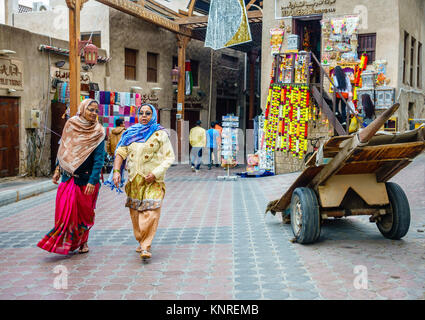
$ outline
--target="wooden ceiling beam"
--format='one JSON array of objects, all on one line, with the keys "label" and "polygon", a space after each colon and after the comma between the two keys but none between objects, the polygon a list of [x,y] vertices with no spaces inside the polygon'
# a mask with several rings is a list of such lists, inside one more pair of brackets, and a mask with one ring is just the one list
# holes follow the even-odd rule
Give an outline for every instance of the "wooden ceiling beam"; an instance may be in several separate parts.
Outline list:
[{"label": "wooden ceiling beam", "polygon": [[180,25],[174,21],[170,20],[166,18],[149,11],[145,8],[135,3],[128,0],[95,0],[101,3],[117,10],[128,14],[146,21],[175,33],[180,34],[191,37],[192,35],[191,30],[182,25]]},{"label": "wooden ceiling beam", "polygon": [[[176,21],[174,22],[182,26],[185,25],[190,25],[200,23],[208,23],[208,16],[193,16],[189,17],[186,17],[174,20]],[[256,10],[254,11],[249,11],[247,12],[248,16],[248,19],[255,19],[262,18],[262,14],[260,10]]]}]

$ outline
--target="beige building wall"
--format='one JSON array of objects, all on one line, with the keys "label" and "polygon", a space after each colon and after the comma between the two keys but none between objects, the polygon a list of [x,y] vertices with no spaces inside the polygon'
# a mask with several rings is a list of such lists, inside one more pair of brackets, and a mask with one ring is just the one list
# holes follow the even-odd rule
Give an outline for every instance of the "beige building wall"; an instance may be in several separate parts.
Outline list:
[{"label": "beige building wall", "polygon": [[[36,133],[44,143],[42,149],[38,151],[36,158],[38,162],[41,156],[40,166],[37,173],[38,175],[50,173],[50,145],[51,133],[43,127],[51,128],[51,100],[55,94],[50,89],[50,67],[55,65],[55,62],[62,60],[69,61],[66,56],[43,52],[38,50],[39,45],[46,44],[51,40],[51,45],[63,48],[68,48],[68,43],[65,41],[47,37],[24,30],[4,25],[0,25],[0,48],[5,49],[12,50],[16,52],[12,57],[23,61],[24,86],[24,90],[11,93],[6,89],[0,89],[0,97],[15,97],[19,98],[19,120],[20,124],[19,131],[19,143],[20,147],[19,156],[19,173],[23,174],[27,173],[28,141],[28,132],[25,126],[25,111],[33,109],[41,110],[41,122],[42,128],[36,129]],[[105,64],[97,64],[92,71],[93,77],[91,82],[97,82],[102,89],[105,75]],[[69,69],[68,63],[65,63],[64,69]],[[102,49],[101,54],[106,54]]]},{"label": "beige building wall", "polygon": [[[399,0],[400,19],[399,30],[399,36],[400,41],[397,85],[398,85],[397,96],[400,96],[400,102],[401,106],[399,112],[399,130],[408,130],[408,118],[421,119],[425,119],[425,29],[425,1],[421,0]],[[407,48],[409,57],[407,65],[407,69],[406,78],[410,83],[410,67],[412,62],[410,58],[411,43],[412,37],[416,39],[416,44],[414,48],[414,55],[416,60],[418,53],[418,41],[422,44],[422,70],[421,84],[417,84],[417,61],[413,61],[414,65],[413,75],[414,81],[410,85],[403,83],[403,66],[404,44],[404,34],[406,31],[409,35],[409,39]],[[412,108],[409,110],[409,103]]]},{"label": "beige building wall", "polygon": [[[67,41],[69,40],[69,10],[66,4],[65,0],[50,0],[49,10],[45,11],[24,13],[14,13],[13,26],[36,33]],[[88,1],[82,7],[80,21],[80,30],[82,33],[97,32],[101,32],[101,47],[109,54],[109,7],[106,6],[96,1]]]}]

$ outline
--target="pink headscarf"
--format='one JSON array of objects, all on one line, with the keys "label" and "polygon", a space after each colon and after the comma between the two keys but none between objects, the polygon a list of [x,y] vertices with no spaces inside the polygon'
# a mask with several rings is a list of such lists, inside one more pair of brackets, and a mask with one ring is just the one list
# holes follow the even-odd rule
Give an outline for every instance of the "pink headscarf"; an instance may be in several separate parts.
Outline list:
[{"label": "pink headscarf", "polygon": [[77,115],[71,118],[67,121],[63,130],[61,141],[57,156],[61,168],[70,173],[73,174],[78,167],[85,161],[94,150],[105,138],[105,132],[103,127],[97,120],[94,122],[90,122],[83,117],[86,108],[93,102],[97,102],[92,99],[85,99],[80,103],[78,110]]}]

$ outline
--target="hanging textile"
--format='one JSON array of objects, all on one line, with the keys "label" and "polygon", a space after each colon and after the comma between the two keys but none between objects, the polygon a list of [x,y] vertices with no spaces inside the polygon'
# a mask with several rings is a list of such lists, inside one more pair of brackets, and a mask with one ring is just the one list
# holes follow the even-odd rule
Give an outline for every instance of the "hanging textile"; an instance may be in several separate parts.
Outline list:
[{"label": "hanging textile", "polygon": [[192,94],[193,84],[193,79],[192,75],[191,68],[190,60],[186,60],[185,67],[185,77],[186,77],[185,81],[186,87],[185,91],[185,95],[190,95]]},{"label": "hanging textile", "polygon": [[210,47],[215,50],[248,42],[252,40],[250,28],[246,11],[244,0],[211,0],[205,42],[205,47]]}]

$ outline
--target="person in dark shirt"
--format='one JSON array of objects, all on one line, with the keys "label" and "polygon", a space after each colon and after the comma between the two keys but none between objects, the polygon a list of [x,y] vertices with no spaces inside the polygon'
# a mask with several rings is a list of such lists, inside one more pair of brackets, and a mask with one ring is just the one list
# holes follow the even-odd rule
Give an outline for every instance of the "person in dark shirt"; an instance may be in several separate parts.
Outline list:
[{"label": "person in dark shirt", "polygon": [[53,183],[58,184],[59,178],[63,178],[57,190],[55,213],[55,227],[36,245],[44,250],[60,254],[67,254],[71,251],[78,249],[81,254],[89,251],[87,244],[90,229],[94,225],[95,207],[100,186],[100,174],[104,163],[105,145],[105,130],[97,120],[99,109],[98,103],[92,99],[86,99],[80,104],[77,115],[71,118],[66,123],[62,135],[57,157],[56,168],[52,179]]}]

